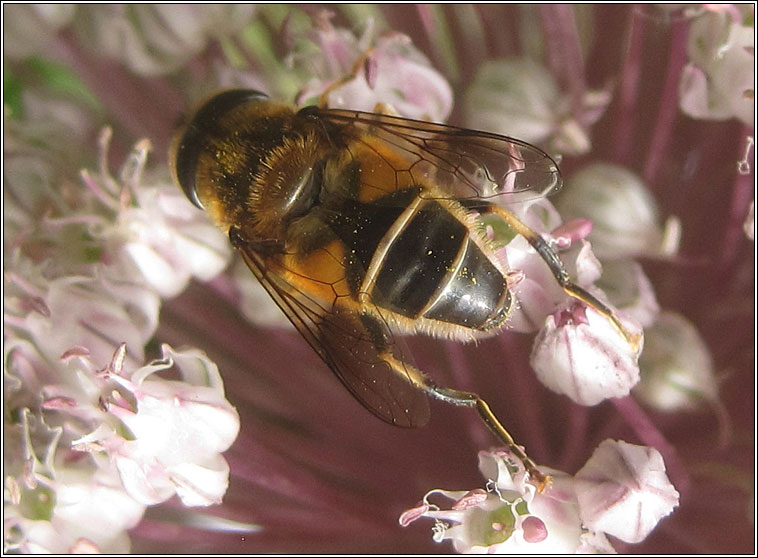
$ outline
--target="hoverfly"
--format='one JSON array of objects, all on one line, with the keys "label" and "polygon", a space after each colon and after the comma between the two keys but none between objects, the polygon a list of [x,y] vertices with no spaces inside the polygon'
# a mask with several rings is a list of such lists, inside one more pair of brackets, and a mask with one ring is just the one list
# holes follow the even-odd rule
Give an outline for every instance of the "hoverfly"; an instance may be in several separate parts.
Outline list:
[{"label": "hoverfly", "polygon": [[401,427],[423,426],[429,419],[428,395],[450,403],[475,407],[487,424],[522,462],[541,489],[548,481],[478,395],[439,386],[411,364],[398,333],[417,333],[465,340],[496,332],[504,326],[514,303],[508,271],[496,256],[493,244],[477,223],[477,215],[492,214],[502,219],[536,249],[565,291],[603,313],[627,336],[611,309],[572,282],[550,245],[496,201],[547,195],[561,187],[561,177],[556,161],[537,147],[500,135],[381,114],[311,107],[298,110],[268,100],[267,95],[251,90],[227,90],[209,99],[194,115],[173,141],[170,157],[173,176],[190,200],[226,232],[246,263],[287,317],[358,401],[382,420]]}]

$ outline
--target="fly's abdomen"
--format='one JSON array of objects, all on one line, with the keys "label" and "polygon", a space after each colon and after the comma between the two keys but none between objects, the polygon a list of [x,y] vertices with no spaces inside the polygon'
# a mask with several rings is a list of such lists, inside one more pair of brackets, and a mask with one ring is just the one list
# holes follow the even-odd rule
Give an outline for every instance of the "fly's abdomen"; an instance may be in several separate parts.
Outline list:
[{"label": "fly's abdomen", "polygon": [[423,317],[457,324],[474,329],[485,331],[499,327],[504,323],[510,313],[511,299],[504,276],[484,254],[480,248],[467,236],[458,255],[458,259],[452,267],[453,271],[448,274],[430,300],[429,304],[424,310]]},{"label": "fly's abdomen", "polygon": [[415,199],[376,249],[363,287],[375,304],[412,319],[424,318],[484,331],[501,326],[507,316],[510,306],[510,295],[503,275],[471,237],[471,232],[458,216],[440,201]]}]

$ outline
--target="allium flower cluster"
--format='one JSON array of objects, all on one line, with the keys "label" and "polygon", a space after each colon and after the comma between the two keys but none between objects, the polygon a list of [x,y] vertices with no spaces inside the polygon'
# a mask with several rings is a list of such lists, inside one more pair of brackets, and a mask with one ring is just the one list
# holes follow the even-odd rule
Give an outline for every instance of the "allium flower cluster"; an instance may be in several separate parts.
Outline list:
[{"label": "allium flower cluster", "polygon": [[[110,174],[107,161],[110,131],[102,134],[99,172],[82,171],[79,178],[65,178],[55,165],[32,165],[28,154],[39,148],[35,133],[54,148],[60,139],[54,119],[44,127],[11,128],[6,160],[12,170],[4,187],[5,207],[4,331],[5,399],[6,500],[5,545],[10,551],[55,553],[93,551],[121,553],[130,550],[126,531],[138,523],[147,507],[177,494],[186,506],[219,504],[228,484],[229,466],[220,454],[232,444],[240,424],[236,411],[225,399],[221,378],[214,364],[198,350],[174,350],[164,345],[161,359],[143,366],[146,344],[156,331],[161,298],[177,295],[193,277],[207,280],[219,273],[229,260],[229,250],[223,237],[196,216],[185,198],[164,178],[144,176],[149,143],[139,142],[127,158],[117,179]],[[167,380],[161,372],[179,373],[179,380]]]},{"label": "allium flower cluster", "polygon": [[[239,421],[236,411],[225,399],[221,379],[216,366],[197,350],[179,351],[163,346],[163,359],[132,370],[125,368],[126,346],[122,343],[106,367],[96,367],[86,349],[77,345],[52,361],[39,354],[31,343],[17,339],[6,344],[6,405],[16,412],[19,420],[5,424],[6,466],[5,547],[27,553],[49,552],[54,553],[80,552],[85,549],[118,553],[130,549],[126,530],[137,525],[147,506],[162,502],[176,493],[186,506],[205,506],[220,502],[228,483],[228,466],[221,455],[236,437]],[[181,376],[180,382],[161,378],[159,372],[175,368]],[[28,392],[33,385],[40,389],[34,396]]]}]

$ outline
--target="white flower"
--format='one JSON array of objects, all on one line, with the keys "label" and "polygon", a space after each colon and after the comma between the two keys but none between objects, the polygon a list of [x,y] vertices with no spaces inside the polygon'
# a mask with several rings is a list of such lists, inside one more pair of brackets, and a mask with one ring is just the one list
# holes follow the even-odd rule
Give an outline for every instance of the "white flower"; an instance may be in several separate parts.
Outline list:
[{"label": "white flower", "polygon": [[[555,392],[567,395],[574,401],[583,405],[594,405],[608,398],[626,396],[639,379],[638,356],[639,352],[609,320],[592,308],[573,301],[547,317],[544,327],[535,339],[530,359],[531,364],[541,382]],[[642,330],[624,319],[623,326],[633,333]]]},{"label": "white flower", "polygon": [[21,422],[17,424],[6,423],[4,429],[6,451],[13,447],[11,454],[6,453],[5,484],[6,490],[4,536],[5,549],[28,553],[70,553],[87,546],[97,552],[122,553],[129,551],[129,541],[126,530],[135,526],[143,515],[144,507],[124,492],[114,468],[98,466],[90,460],[72,459],[70,451],[60,445],[64,427],[49,428],[41,417],[33,415],[29,409],[23,409],[20,415]]},{"label": "white flower", "polygon": [[[95,361],[108,361],[113,352],[114,340],[119,339],[126,343],[135,362],[142,360],[143,346],[153,334],[157,326],[159,300],[156,294],[145,288],[129,283],[121,284],[98,278],[76,277],[62,277],[45,283],[41,275],[33,279],[39,291],[37,298],[44,306],[45,312],[18,310],[21,315],[14,322],[18,329],[28,335],[49,361],[54,361],[72,346],[86,346]],[[12,273],[8,278],[16,282],[23,281]],[[31,282],[24,281],[26,288],[30,288]]]},{"label": "white flower", "polygon": [[633,445],[622,441],[604,440],[576,476],[576,490],[582,521],[589,529],[605,532],[627,542],[636,543],[644,540],[661,519],[670,514],[679,502],[679,495],[668,479],[662,457],[654,448]]},{"label": "white flower", "polygon": [[[605,535],[610,534],[629,542],[638,542],[644,539],[661,518],[669,514],[678,503],[678,494],[668,480],[660,454],[654,449],[606,440],[596,450],[575,478],[559,471],[540,468],[551,475],[553,483],[541,494],[529,483],[523,466],[506,451],[479,452],[479,469],[487,480],[486,490],[479,488],[467,491],[430,490],[424,497],[421,503],[403,513],[398,520],[405,527],[423,517],[435,520],[433,539],[437,542],[450,540],[459,553],[519,554],[616,553]],[[453,501],[449,509],[442,509],[430,499],[439,496]]]},{"label": "white flower", "polygon": [[[13,185],[14,192],[39,191],[39,197],[29,198],[18,205],[11,203],[13,224],[10,228],[11,237],[31,245],[30,239],[41,245],[33,257],[44,262],[29,280],[37,285],[53,314],[53,320],[38,324],[40,317],[31,316],[29,327],[44,327],[52,342],[41,343],[53,359],[72,345],[88,346],[95,361],[106,361],[118,340],[127,342],[130,356],[141,362],[142,346],[155,332],[160,298],[175,296],[185,288],[191,279],[210,280],[225,268],[232,256],[228,239],[210,223],[204,213],[193,207],[179,189],[163,175],[144,180],[144,171],[150,144],[143,140],[136,144],[121,169],[118,178],[111,175],[107,162],[111,131],[105,129],[100,138],[100,167],[97,173],[81,172],[82,186],[71,188],[66,198],[54,196],[47,186],[38,188],[29,174],[22,174],[23,163],[16,161],[18,183]],[[46,216],[22,208],[39,207],[39,212],[53,203],[64,216]],[[23,270],[13,274],[20,279],[28,270]],[[26,259],[19,254],[16,266]]]},{"label": "white flower", "polygon": [[172,297],[183,291],[192,276],[205,282],[221,273],[230,259],[229,240],[209,222],[200,219],[199,212],[189,204],[181,191],[172,184],[162,184],[147,189],[140,189],[137,194],[138,206],[126,208],[120,215],[118,229],[113,231],[113,236],[123,236],[120,249],[133,264],[138,275],[162,297]]},{"label": "white flower", "polygon": [[145,508],[144,504],[138,502],[125,492],[115,471],[111,469],[99,469],[93,474],[89,471],[62,469],[57,479],[56,505],[51,523],[58,538],[55,545],[59,550],[50,549],[50,552],[67,552],[61,548],[61,543],[67,539],[73,539],[70,547],[76,548],[77,542],[83,539],[92,543],[102,552],[129,552],[129,541],[126,530],[134,527],[142,518]]},{"label": "white flower", "polygon": [[[198,350],[175,351],[164,345],[165,360],[126,373],[126,346],[122,343],[104,369],[97,369],[88,358],[89,350],[79,346],[66,350],[60,359],[47,360],[33,343],[18,336],[23,330],[15,327],[6,339],[5,356],[6,409],[19,421],[7,421],[4,426],[5,458],[5,548],[25,552],[64,553],[90,551],[121,553],[129,552],[129,539],[126,532],[141,520],[146,505],[157,503],[177,493],[186,506],[218,504],[228,485],[229,468],[221,454],[235,439],[240,423],[236,412],[224,398],[223,386],[216,367]],[[170,368],[175,361],[183,381],[159,379],[157,372]]]},{"label": "white flower", "polygon": [[[433,490],[427,493],[420,505],[404,513],[399,522],[404,526],[422,517],[432,518],[437,523],[435,541],[451,540],[457,552],[464,553],[562,554],[576,552],[580,545],[583,529],[569,476],[559,472],[545,470],[552,475],[553,483],[544,494],[539,494],[534,486],[528,483],[524,468],[505,451],[483,452],[479,453],[479,469],[488,481],[486,490],[457,491]],[[437,495],[453,500],[449,510],[439,509],[429,498]]]},{"label": "white flower", "polygon": [[[135,499],[146,504],[161,503],[176,493],[187,506],[218,504],[227,488],[229,468],[225,460],[219,455],[233,443],[239,428],[239,418],[235,410],[225,398],[218,368],[198,350],[176,352],[164,344],[164,359],[134,371],[128,379],[116,370],[108,376],[130,395],[126,398],[115,391],[106,402],[108,411],[127,429],[128,435],[104,423],[90,434],[76,441],[75,446],[91,450],[104,450],[116,464],[125,488]],[[184,381],[170,381],[151,376],[160,371],[171,368],[176,364]]]},{"label": "white flower", "polygon": [[[90,188],[111,193],[113,206],[117,212],[116,220],[106,219],[89,229],[93,237],[104,244],[103,260],[107,263],[103,273],[140,283],[144,283],[162,297],[172,297],[183,291],[192,277],[207,281],[223,271],[231,257],[228,239],[214,227],[204,214],[191,205],[179,188],[169,182],[167,175],[143,184],[143,173],[149,147],[147,142],[138,142],[122,169],[119,180],[114,179],[104,165],[97,176],[84,176]],[[107,131],[102,140],[103,160],[107,155],[109,137]],[[116,196],[132,195],[132,203],[116,203]]]},{"label": "white flower", "polygon": [[754,43],[755,39],[754,8],[746,5],[737,8],[713,5],[690,23],[687,51],[690,61],[683,70],[680,82],[680,109],[694,118],[723,120],[734,116],[747,125],[753,125],[754,115]]}]

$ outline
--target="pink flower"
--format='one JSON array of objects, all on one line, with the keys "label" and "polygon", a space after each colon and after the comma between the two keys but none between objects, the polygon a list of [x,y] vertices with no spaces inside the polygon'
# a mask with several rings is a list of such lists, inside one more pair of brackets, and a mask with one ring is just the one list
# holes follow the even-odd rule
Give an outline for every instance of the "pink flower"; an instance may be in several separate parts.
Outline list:
[{"label": "pink flower", "polygon": [[591,308],[579,303],[573,302],[547,318],[545,326],[535,340],[530,362],[542,383],[554,391],[567,395],[575,402],[585,405],[594,405],[608,398],[626,396],[639,379],[638,350],[604,317]]},{"label": "pink flower", "polygon": [[[125,435],[116,428],[100,426],[93,432],[74,442],[74,447],[101,448],[115,463],[127,493],[144,504],[151,505],[165,501],[175,493],[189,506],[205,506],[220,502],[228,483],[228,466],[220,454],[232,444],[239,430],[239,418],[233,407],[226,401],[218,369],[199,351],[176,352],[168,346],[163,346],[164,359],[134,371],[128,378],[117,368],[106,376],[125,390],[124,394],[115,391],[105,402],[108,413],[117,418],[129,434]],[[181,382],[150,378],[153,374],[173,367],[176,360],[182,378]]]},{"label": "pink flower", "polygon": [[[678,504],[678,494],[668,480],[659,455],[655,450],[607,440],[599,447],[593,456],[574,478],[559,471],[549,470],[554,482],[541,494],[528,484],[520,463],[505,451],[479,452],[479,469],[487,480],[486,490],[478,489],[463,491],[433,490],[427,493],[420,504],[401,515],[400,524],[404,527],[422,518],[434,519],[434,542],[452,541],[457,552],[464,553],[528,554],[603,553],[614,552],[603,532],[631,542],[640,542],[662,518]],[[602,460],[612,460],[619,455],[625,456],[633,467],[631,471],[622,466],[608,468],[601,464]],[[440,508],[430,500],[437,495],[453,500],[449,510]],[[611,472],[596,479],[592,475],[597,470]],[[637,521],[630,521],[630,515],[637,513]]]},{"label": "pink flower", "polygon": [[308,62],[323,68],[324,75],[319,79],[310,80],[300,92],[299,99],[309,100],[319,96],[329,85],[351,73],[354,64],[361,63],[356,76],[329,94],[329,107],[334,108],[346,108],[371,112],[380,103],[390,105],[405,117],[433,121],[445,121],[452,108],[452,90],[443,76],[431,66],[426,58],[413,44],[409,36],[393,33],[373,38],[373,30],[369,27],[361,38],[357,39],[345,29],[334,29],[327,16],[319,18],[320,26],[312,32],[312,40],[321,46],[320,58]]},{"label": "pink flower", "polygon": [[695,16],[690,26],[687,48],[689,60],[682,73],[680,84],[680,106],[683,112],[695,118],[715,119],[738,118],[747,125],[753,124],[754,114],[754,30],[754,7],[745,5],[705,9]]}]

